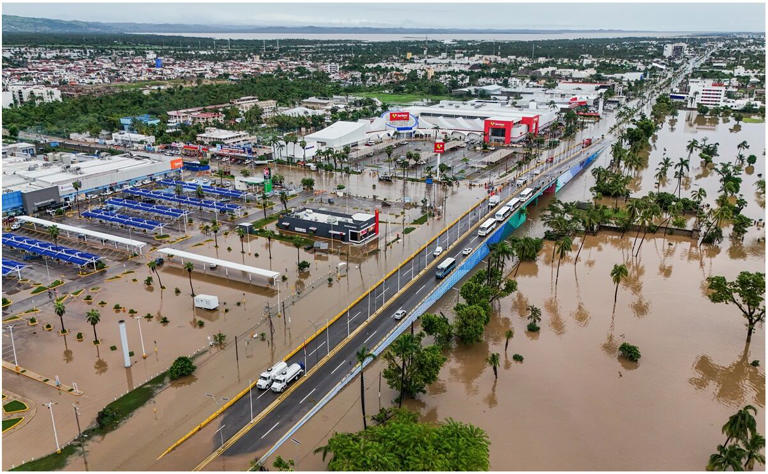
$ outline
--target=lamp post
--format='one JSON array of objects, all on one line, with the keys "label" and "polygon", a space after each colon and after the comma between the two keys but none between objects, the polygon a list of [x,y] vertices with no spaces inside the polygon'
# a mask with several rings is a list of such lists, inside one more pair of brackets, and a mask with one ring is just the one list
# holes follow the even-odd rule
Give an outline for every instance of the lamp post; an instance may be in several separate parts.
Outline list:
[{"label": "lamp post", "polygon": [[52,408],[54,402],[50,401],[48,403],[44,403],[43,405],[48,407],[49,411],[50,411],[52,423],[54,438],[56,446],[56,450],[57,454],[61,454],[61,451],[56,430],[55,421]]},{"label": "lamp post", "polygon": [[140,321],[141,317],[136,317],[140,339],[142,350],[142,358],[146,359],[147,357],[143,340],[143,336],[140,324]]},{"label": "lamp post", "polygon": [[19,368],[16,351],[15,348],[15,343],[13,337],[13,325],[8,325],[11,341],[15,367],[15,368],[18,373]]}]

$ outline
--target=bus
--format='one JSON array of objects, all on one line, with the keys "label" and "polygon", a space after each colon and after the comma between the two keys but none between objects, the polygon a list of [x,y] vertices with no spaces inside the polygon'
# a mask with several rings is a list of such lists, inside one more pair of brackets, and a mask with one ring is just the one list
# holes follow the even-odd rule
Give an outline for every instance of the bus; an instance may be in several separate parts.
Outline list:
[{"label": "bus", "polygon": [[522,199],[515,197],[517,198],[514,198],[509,202],[508,207],[509,207],[514,210],[515,209],[519,206],[518,205],[522,203],[523,201]]},{"label": "bus", "polygon": [[442,279],[454,269],[456,265],[456,259],[449,257],[439,264],[436,270],[436,276],[438,279]]},{"label": "bus", "polygon": [[484,222],[480,227],[478,231],[478,236],[483,237],[489,234],[491,230],[495,228],[497,223],[495,218],[490,218]]},{"label": "bus", "polygon": [[524,200],[525,200],[532,196],[534,192],[533,188],[527,187],[521,193],[519,197]]},{"label": "bus", "polygon": [[495,220],[500,223],[504,222],[505,219],[509,217],[510,216],[512,212],[512,208],[508,205],[504,205],[495,215]]}]

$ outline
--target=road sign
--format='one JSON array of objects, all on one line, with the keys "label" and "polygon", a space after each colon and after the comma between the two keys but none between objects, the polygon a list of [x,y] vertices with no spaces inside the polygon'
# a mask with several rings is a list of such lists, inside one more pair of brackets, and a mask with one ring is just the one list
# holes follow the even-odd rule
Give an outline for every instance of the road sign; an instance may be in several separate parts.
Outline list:
[{"label": "road sign", "polygon": [[434,152],[437,153],[444,153],[445,149],[445,143],[443,142],[435,142],[434,145]]}]

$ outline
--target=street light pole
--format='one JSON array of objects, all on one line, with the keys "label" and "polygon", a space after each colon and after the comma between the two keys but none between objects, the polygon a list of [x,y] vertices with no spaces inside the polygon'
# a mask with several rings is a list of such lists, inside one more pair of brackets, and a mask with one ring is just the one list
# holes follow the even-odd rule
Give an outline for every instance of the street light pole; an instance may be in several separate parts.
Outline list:
[{"label": "street light pole", "polygon": [[54,402],[50,401],[46,404],[42,404],[48,407],[51,415],[52,424],[55,443],[56,443],[56,449],[57,454],[61,454],[61,451],[56,430],[55,421],[52,408],[53,403]]},{"label": "street light pole", "polygon": [[329,340],[329,322],[330,321],[326,320],[326,339],[327,353],[331,352],[330,351]]},{"label": "street light pole", "polygon": [[250,422],[254,421],[253,420],[253,416],[252,397],[252,380],[249,380],[249,396],[250,416]]},{"label": "street light pole", "polygon": [[14,359],[15,368],[18,372],[19,367],[17,359],[17,356],[15,348],[15,343],[13,337],[13,325],[9,325],[8,327],[9,329],[12,347],[12,348]]}]

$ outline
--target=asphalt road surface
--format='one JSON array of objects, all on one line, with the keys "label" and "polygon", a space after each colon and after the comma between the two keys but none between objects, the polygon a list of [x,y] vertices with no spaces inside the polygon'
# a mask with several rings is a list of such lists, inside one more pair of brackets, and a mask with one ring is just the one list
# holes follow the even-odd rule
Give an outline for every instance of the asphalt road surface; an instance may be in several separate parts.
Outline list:
[{"label": "asphalt road surface", "polygon": [[[261,451],[270,447],[326,394],[349,373],[356,363],[355,354],[363,345],[371,349],[391,331],[398,322],[391,317],[399,308],[410,312],[441,281],[436,279],[434,269],[419,275],[424,268],[435,260],[441,261],[450,256],[460,264],[464,257],[461,253],[466,246],[476,248],[485,239],[474,232],[460,238],[469,228],[491,215],[484,200],[474,210],[463,217],[437,239],[371,291],[325,331],[289,359],[288,363],[302,362],[308,371],[320,362],[333,348],[344,340],[407,284],[413,280],[412,284],[400,294],[362,330],[356,334],[301,384],[280,403],[253,425],[251,429],[224,451],[223,456]],[[251,407],[249,397],[245,395],[224,413],[218,423],[226,440],[236,434],[250,419]],[[255,417],[271,404],[279,394],[254,388],[252,392],[252,410]],[[550,183],[578,161],[574,159],[563,163],[529,186],[537,189]],[[511,184],[502,190],[502,202],[522,189]],[[220,433],[211,437],[211,451],[220,447]],[[434,257],[433,252],[438,245],[445,249],[439,257]]]}]

